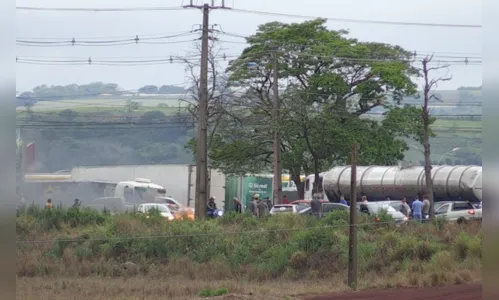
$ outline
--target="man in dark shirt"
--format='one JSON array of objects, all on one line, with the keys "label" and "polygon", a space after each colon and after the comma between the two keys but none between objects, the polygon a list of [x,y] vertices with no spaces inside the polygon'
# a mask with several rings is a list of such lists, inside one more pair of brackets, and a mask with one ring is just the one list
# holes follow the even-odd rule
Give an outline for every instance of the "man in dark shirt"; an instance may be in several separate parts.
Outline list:
[{"label": "man in dark shirt", "polygon": [[322,217],[321,216],[321,205],[320,196],[317,194],[315,194],[311,202],[311,211],[312,215],[318,218]]},{"label": "man in dark shirt", "polygon": [[241,202],[236,198],[238,197],[234,197],[233,199],[233,203],[234,211],[237,213],[241,213],[242,211],[242,206]]}]

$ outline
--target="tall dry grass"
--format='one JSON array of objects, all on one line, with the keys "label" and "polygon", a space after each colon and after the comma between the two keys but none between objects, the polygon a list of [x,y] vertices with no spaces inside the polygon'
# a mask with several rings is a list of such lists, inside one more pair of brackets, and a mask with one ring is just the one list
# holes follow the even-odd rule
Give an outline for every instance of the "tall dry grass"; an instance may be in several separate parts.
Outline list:
[{"label": "tall dry grass", "polygon": [[[225,288],[231,293],[249,294],[252,289],[260,291],[275,290],[260,295],[272,296],[284,293],[290,295],[325,289],[344,289],[348,259],[348,216],[344,214],[332,214],[321,220],[293,215],[274,216],[261,220],[245,215],[232,214],[216,220],[168,222],[158,215],[125,214],[116,216],[84,209],[59,209],[47,210],[31,207],[20,212],[17,221],[17,274],[19,282],[24,284],[25,299],[30,299],[29,293],[40,294],[45,283],[47,295],[57,290],[61,295],[65,294],[64,286],[81,285],[82,296],[99,291],[99,295],[108,295],[112,299],[111,294],[128,295],[126,299],[139,299],[144,291],[154,294],[165,288],[171,297],[192,297],[210,286]],[[481,280],[481,249],[482,237],[480,224],[457,225],[444,222],[433,224],[410,224],[400,227],[389,224],[374,224],[372,219],[361,217],[358,235],[359,287],[366,288],[401,286],[433,286]],[[385,215],[383,221],[390,221]],[[154,299],[152,294],[146,299]]]}]

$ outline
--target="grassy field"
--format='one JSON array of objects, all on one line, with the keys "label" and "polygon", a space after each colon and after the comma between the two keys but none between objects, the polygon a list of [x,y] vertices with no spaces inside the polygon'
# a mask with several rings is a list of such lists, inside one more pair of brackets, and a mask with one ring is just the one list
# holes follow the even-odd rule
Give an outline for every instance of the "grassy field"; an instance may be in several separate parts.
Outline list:
[{"label": "grassy field", "polygon": [[[348,239],[347,214],[333,214],[322,220],[293,215],[281,215],[258,220],[250,216],[229,214],[218,220],[168,222],[156,215],[147,216],[132,214],[112,216],[89,210],[59,209],[48,211],[33,207],[20,213],[16,221],[17,247],[17,286],[19,299],[191,299],[201,296],[232,294],[259,299],[292,299],[304,294],[347,290],[345,283],[348,258]],[[376,224],[372,218],[360,217],[358,235],[359,289],[396,287],[436,286],[477,281],[481,281],[482,263],[482,237],[480,224],[459,225],[442,222],[435,224],[409,224],[400,228],[388,223]],[[390,222],[389,216],[381,215],[382,222]]]},{"label": "grassy field", "polygon": [[[148,98],[144,99],[140,98],[127,99],[123,98],[115,99],[92,99],[45,101],[41,101],[35,104],[32,109],[34,112],[55,113],[66,109],[70,109],[82,114],[86,113],[113,112],[127,112],[127,101],[131,100],[140,103],[140,108],[133,112],[138,114],[153,110],[158,110],[170,114],[182,110],[187,106],[187,102],[174,99],[162,98]],[[453,129],[465,131],[470,130],[482,130],[482,120],[461,120],[439,119],[432,126],[437,130],[444,130]],[[25,112],[25,107],[18,107],[17,112]]]}]

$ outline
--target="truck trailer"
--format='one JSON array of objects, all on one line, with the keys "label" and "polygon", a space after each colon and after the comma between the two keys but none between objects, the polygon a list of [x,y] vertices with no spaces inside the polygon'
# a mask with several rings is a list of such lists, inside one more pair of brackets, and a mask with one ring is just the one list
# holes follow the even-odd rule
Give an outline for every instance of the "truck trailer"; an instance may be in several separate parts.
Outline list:
[{"label": "truck trailer", "polygon": [[[399,200],[405,197],[410,200],[426,193],[424,166],[414,166],[405,168],[398,166],[357,166],[357,188],[356,193],[358,197],[365,195],[369,201],[382,201],[388,199]],[[482,166],[433,166],[432,170],[434,201],[463,201],[478,202],[482,201]],[[342,194],[348,201],[350,197],[351,166],[338,166],[320,174],[319,191],[323,193],[325,198],[332,202],[338,202]],[[308,175],[306,182],[306,199],[312,199],[312,187],[316,176]]]}]

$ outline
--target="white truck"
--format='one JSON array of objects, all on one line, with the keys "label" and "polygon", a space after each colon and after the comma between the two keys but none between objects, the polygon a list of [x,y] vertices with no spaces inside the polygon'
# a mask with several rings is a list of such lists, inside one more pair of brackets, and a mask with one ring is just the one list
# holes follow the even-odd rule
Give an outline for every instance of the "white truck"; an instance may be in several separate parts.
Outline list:
[{"label": "white truck", "polygon": [[113,212],[118,212],[133,211],[140,204],[148,202],[160,202],[160,199],[166,197],[166,191],[164,187],[151,182],[151,180],[143,178],[136,178],[135,180],[118,182],[114,187],[114,191],[112,197],[101,197],[94,200],[87,206],[102,210],[105,208]]}]

